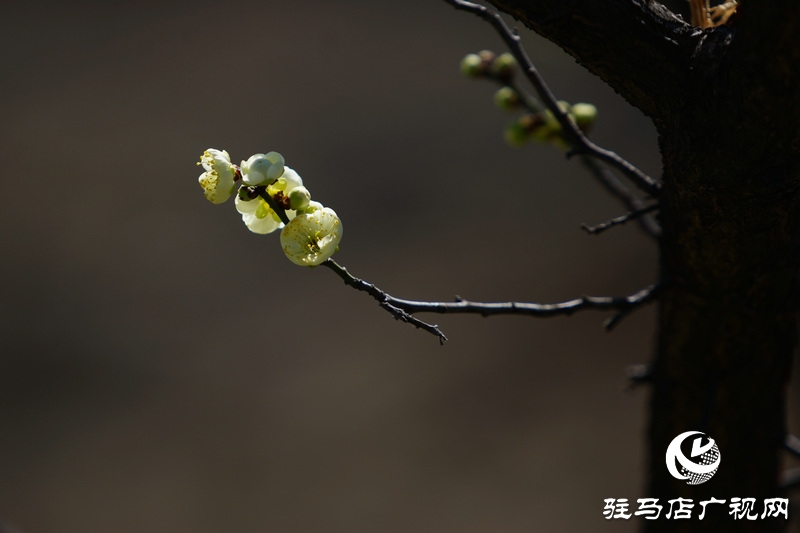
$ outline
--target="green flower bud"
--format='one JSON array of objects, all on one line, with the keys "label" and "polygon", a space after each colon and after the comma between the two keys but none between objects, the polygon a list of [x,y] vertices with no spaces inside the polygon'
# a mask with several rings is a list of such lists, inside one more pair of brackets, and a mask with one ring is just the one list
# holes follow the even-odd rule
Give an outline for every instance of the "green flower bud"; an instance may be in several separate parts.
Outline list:
[{"label": "green flower bud", "polygon": [[510,79],[514,74],[517,64],[516,60],[511,53],[505,52],[494,59],[491,64],[490,71],[492,74],[502,79]]},{"label": "green flower bud", "polygon": [[530,134],[524,126],[519,121],[515,121],[507,126],[504,132],[504,137],[507,143],[515,147],[519,147],[525,144],[525,143],[529,138]]},{"label": "green flower bud", "polygon": [[499,108],[509,110],[519,107],[521,101],[517,92],[512,87],[504,86],[494,93],[494,102]]},{"label": "green flower bud", "polygon": [[517,120],[511,123],[505,130],[504,135],[507,142],[513,146],[520,146],[530,139],[532,134],[536,129],[541,127],[543,120],[540,112],[536,114],[528,114],[520,116]]},{"label": "green flower bud", "polygon": [[542,121],[536,126],[532,132],[532,139],[537,142],[543,143],[547,143],[551,142],[553,138],[559,135],[561,130],[561,126],[553,113],[549,110],[545,110],[544,112],[538,114]]},{"label": "green flower bud", "polygon": [[595,123],[597,116],[597,109],[594,105],[586,103],[579,103],[572,106],[570,113],[573,118],[580,129],[588,133]]},{"label": "green flower bud", "polygon": [[289,205],[291,210],[300,210],[304,209],[309,205],[311,196],[309,191],[303,186],[298,186],[289,193]]},{"label": "green flower bud", "polygon": [[461,60],[460,69],[463,74],[469,77],[479,77],[483,75],[485,71],[483,61],[478,54],[468,54]]}]

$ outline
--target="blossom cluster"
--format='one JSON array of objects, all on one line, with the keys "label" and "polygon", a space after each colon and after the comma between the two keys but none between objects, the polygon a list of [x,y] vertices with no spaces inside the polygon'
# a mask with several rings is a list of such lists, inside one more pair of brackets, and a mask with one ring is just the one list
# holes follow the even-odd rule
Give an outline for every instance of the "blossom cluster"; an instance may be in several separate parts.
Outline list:
[{"label": "blossom cluster", "polygon": [[311,195],[297,172],[286,165],[283,156],[276,152],[254,154],[238,166],[231,163],[230,155],[225,151],[209,148],[202,155],[198,164],[205,170],[198,180],[207,199],[215,204],[222,204],[235,195],[235,205],[249,231],[260,234],[268,234],[280,229],[281,246],[288,259],[301,266],[317,266],[337,252],[343,229],[341,221],[333,210],[311,199]]}]

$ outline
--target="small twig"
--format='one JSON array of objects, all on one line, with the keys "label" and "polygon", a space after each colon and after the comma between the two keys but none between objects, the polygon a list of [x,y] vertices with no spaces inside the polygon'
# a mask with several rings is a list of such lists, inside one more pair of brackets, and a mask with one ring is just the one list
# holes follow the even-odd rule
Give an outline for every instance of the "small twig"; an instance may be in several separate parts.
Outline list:
[{"label": "small twig", "polygon": [[787,434],[785,442],[785,447],[790,453],[796,457],[800,458],[800,438],[797,437],[791,434]]},{"label": "small twig", "polygon": [[[580,157],[581,163],[594,175],[597,180],[610,194],[616,198],[630,211],[635,211],[646,207],[643,201],[637,196],[627,187],[606,167],[591,158],[584,155]],[[650,215],[645,215],[637,220],[640,227],[646,234],[656,239],[660,238],[661,234],[661,228],[657,221]]]},{"label": "small twig", "polygon": [[653,378],[652,368],[650,364],[643,363],[639,364],[628,366],[629,391],[641,385],[651,382]]},{"label": "small twig", "polygon": [[649,206],[639,209],[630,212],[602,223],[595,226],[589,226],[586,224],[582,224],[581,228],[590,234],[597,235],[615,226],[622,225],[631,220],[635,220],[646,214],[658,209],[659,205],[657,203]]},{"label": "small twig", "polygon": [[389,312],[396,319],[410,324],[420,329],[422,329],[438,337],[441,345],[448,339],[437,325],[427,323],[418,319],[405,310],[393,304],[395,299],[374,285],[351,275],[346,268],[341,266],[330,258],[320,264],[327,267],[337,274],[346,284],[360,291],[366,292],[376,300],[382,308]]},{"label": "small twig", "polygon": [[607,163],[620,171],[642,190],[655,197],[660,193],[661,185],[614,152],[604,149],[591,142],[560,108],[555,97],[530,59],[522,46],[520,37],[508,27],[503,18],[495,11],[490,10],[485,6],[462,0],[445,0],[456,8],[474,13],[494,26],[517,60],[526,76],[533,86],[544,106],[551,111],[558,121],[562,128],[562,134],[572,147],[572,155],[587,154]]}]

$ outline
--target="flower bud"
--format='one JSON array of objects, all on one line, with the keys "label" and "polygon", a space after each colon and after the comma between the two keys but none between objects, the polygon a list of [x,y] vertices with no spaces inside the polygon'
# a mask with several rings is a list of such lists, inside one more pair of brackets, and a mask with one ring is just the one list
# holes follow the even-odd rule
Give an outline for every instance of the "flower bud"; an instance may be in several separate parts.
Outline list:
[{"label": "flower bud", "polygon": [[484,73],[484,64],[481,58],[476,54],[468,54],[461,60],[460,69],[463,74],[469,77],[481,77]]},{"label": "flower bud", "polygon": [[290,191],[288,196],[289,200],[289,208],[293,210],[302,210],[309,206],[311,195],[307,188],[303,186],[299,186]]},{"label": "flower bud", "polygon": [[530,134],[526,127],[517,120],[507,126],[504,132],[504,137],[507,143],[515,147],[522,146],[529,138]]},{"label": "flower bud", "polygon": [[597,109],[594,105],[586,103],[578,103],[573,105],[570,111],[570,115],[574,118],[575,122],[581,130],[587,133],[592,129],[597,117]]},{"label": "flower bud", "polygon": [[517,64],[516,60],[511,53],[505,52],[496,57],[491,63],[490,70],[491,73],[498,78],[507,80],[511,78],[515,71]]},{"label": "flower bud", "polygon": [[541,121],[531,132],[531,139],[540,143],[547,144],[560,135],[561,129],[561,125],[560,125],[551,111],[547,110],[539,114]]},{"label": "flower bud", "polygon": [[284,158],[278,152],[270,152],[266,154],[256,154],[251,156],[247,161],[243,161],[241,165],[242,178],[245,184],[253,186],[262,185],[269,185],[282,176],[284,172]]},{"label": "flower bud", "polygon": [[497,55],[493,52],[489,50],[483,50],[478,53],[478,55],[483,62],[488,65],[490,63],[495,60],[496,56]]},{"label": "flower bud", "polygon": [[518,93],[513,88],[505,86],[496,91],[494,95],[494,102],[499,108],[507,110],[512,110],[520,106],[521,101]]}]

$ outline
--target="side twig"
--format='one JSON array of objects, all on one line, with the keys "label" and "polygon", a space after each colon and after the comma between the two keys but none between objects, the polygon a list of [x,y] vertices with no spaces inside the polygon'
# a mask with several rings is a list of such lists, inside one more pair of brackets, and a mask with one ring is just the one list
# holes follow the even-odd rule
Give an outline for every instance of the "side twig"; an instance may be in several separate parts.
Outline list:
[{"label": "side twig", "polygon": [[485,6],[462,0],[445,0],[456,8],[473,13],[490,23],[498,32],[513,54],[528,79],[536,91],[543,105],[553,113],[561,126],[563,135],[572,147],[572,155],[587,154],[607,163],[611,166],[618,169],[638,187],[654,197],[658,196],[661,185],[649,176],[615,153],[600,147],[591,142],[560,108],[555,97],[530,59],[521,44],[521,40],[518,34],[511,30],[500,15],[495,11],[489,9]]},{"label": "side twig", "polygon": [[659,205],[658,204],[654,204],[630,212],[602,223],[595,226],[590,226],[586,224],[582,224],[581,228],[590,234],[597,235],[613,227],[624,224],[629,221],[639,219],[646,214],[658,209]]},{"label": "side twig", "polygon": [[437,325],[427,323],[414,317],[407,311],[395,305],[395,299],[382,290],[370,283],[355,277],[348,272],[347,269],[341,266],[332,259],[328,259],[320,264],[330,269],[335,273],[343,280],[345,284],[360,291],[366,292],[376,300],[382,308],[389,312],[396,319],[410,324],[418,328],[437,336],[441,345],[448,339]]},{"label": "side twig", "polygon": [[[594,175],[596,179],[610,194],[616,198],[631,212],[646,208],[645,203],[627,187],[607,168],[590,157],[584,155],[579,157],[582,164]],[[661,235],[661,228],[657,221],[648,214],[637,219],[640,227],[646,234],[655,239],[659,239]]]},{"label": "side twig", "polygon": [[629,383],[628,390],[632,390],[638,386],[652,382],[653,378],[652,365],[645,363],[628,366],[628,377]]}]

